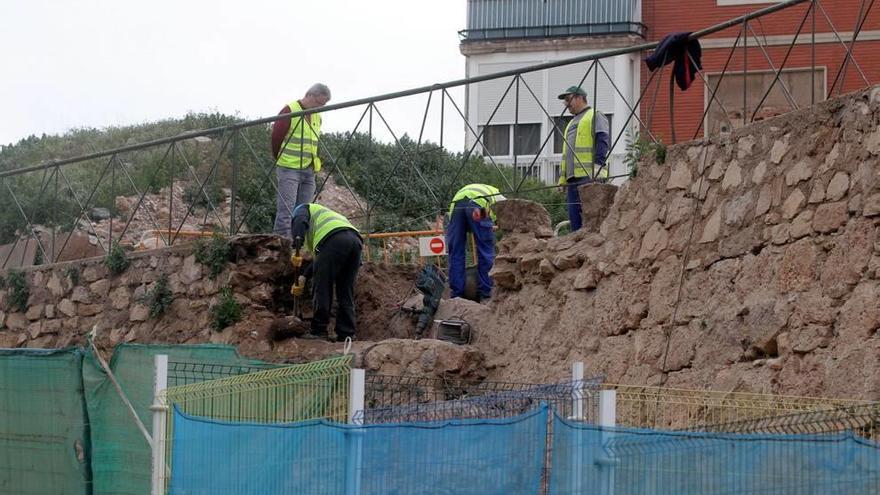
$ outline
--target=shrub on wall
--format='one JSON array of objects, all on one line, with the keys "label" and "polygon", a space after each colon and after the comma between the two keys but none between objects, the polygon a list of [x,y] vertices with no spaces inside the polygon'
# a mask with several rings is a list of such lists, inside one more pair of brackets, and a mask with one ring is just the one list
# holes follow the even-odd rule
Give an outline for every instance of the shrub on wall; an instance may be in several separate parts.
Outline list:
[{"label": "shrub on wall", "polygon": [[168,278],[166,274],[162,274],[151,289],[146,294],[143,302],[149,307],[151,319],[159,317],[167,311],[173,301],[173,295],[169,287]]},{"label": "shrub on wall", "polygon": [[212,319],[212,325],[215,330],[219,331],[240,321],[242,316],[242,309],[240,305],[234,298],[230,287],[225,287],[220,290],[218,302],[210,308]]},{"label": "shrub on wall", "polygon": [[109,251],[105,258],[104,263],[111,273],[115,275],[123,273],[128,267],[130,263],[127,257],[124,249],[120,246],[118,242],[113,242]]},{"label": "shrub on wall", "polygon": [[23,312],[27,310],[27,304],[29,297],[29,287],[24,273],[17,271],[11,271],[5,281],[5,285],[8,290],[8,299],[10,308],[16,309]]},{"label": "shrub on wall", "polygon": [[201,239],[196,240],[194,253],[197,262],[209,268],[210,272],[210,277],[213,279],[223,271],[229,258],[231,247],[226,238],[216,233],[208,242]]}]

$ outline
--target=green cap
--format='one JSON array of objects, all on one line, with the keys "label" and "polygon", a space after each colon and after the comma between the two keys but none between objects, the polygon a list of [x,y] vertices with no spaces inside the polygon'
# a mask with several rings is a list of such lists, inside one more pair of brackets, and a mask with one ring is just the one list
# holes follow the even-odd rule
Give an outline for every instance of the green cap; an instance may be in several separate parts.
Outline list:
[{"label": "green cap", "polygon": [[558,99],[563,100],[568,94],[573,94],[582,96],[586,98],[587,94],[581,87],[577,86],[572,86],[567,88],[564,92],[558,95]]}]

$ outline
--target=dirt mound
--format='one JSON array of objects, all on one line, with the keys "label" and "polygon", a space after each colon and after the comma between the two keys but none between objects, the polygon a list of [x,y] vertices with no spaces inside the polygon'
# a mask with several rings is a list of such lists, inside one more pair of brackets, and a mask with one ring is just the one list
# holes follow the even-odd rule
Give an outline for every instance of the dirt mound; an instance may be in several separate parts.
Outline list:
[{"label": "dirt mound", "polygon": [[521,233],[531,233],[541,237],[552,237],[551,220],[549,214],[543,205],[532,201],[519,199],[508,199],[500,202],[493,206],[497,219],[498,228],[504,232]]}]

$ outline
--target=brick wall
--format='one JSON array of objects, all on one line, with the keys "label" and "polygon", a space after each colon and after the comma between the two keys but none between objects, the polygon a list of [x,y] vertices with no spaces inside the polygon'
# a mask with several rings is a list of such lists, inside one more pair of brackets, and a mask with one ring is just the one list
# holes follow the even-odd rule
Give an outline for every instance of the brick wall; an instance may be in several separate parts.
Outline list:
[{"label": "brick wall", "polygon": [[[669,0],[647,0],[644,5],[644,17],[650,40],[658,40],[668,33],[698,30],[765,7],[771,4],[754,4],[739,6],[716,6],[716,0],[700,0],[688,3],[686,14],[680,2]],[[698,79],[686,93],[675,88],[674,113],[676,142],[693,138],[705,108],[705,101],[708,97],[704,83]],[[669,87],[670,67],[665,71],[658,87],[659,73],[644,99],[641,110],[642,117],[655,134],[666,142],[672,142],[672,129],[669,111]],[[755,20],[750,24],[758,36],[794,35],[810,6],[805,3]],[[855,26],[861,4],[861,0],[844,0],[835,2],[828,1],[822,5],[838,32],[851,32]],[[855,58],[871,85],[880,82],[880,41],[862,41],[856,45]],[[830,90],[845,55],[845,50],[838,41],[816,45],[816,67],[827,67],[826,87]],[[704,73],[720,73],[730,55],[730,48],[707,48],[703,50]],[[772,68],[750,32],[747,58],[749,71],[767,70]],[[807,68],[811,66],[812,50],[810,44],[795,46],[785,64],[785,68]],[[868,86],[851,64],[842,83],[842,92],[851,92]],[[789,44],[765,47],[775,67],[782,66]],[[863,34],[880,29],[880,9],[872,9],[863,28]],[[744,51],[740,46],[731,58],[728,71],[743,72]],[[706,38],[707,43],[714,39],[735,39],[741,30],[741,26],[735,26]],[[816,18],[816,33],[831,33],[829,25],[820,10]],[[651,74],[642,65],[642,84],[644,89]],[[811,33],[811,20],[809,15],[801,33]],[[841,84],[839,80],[834,90],[836,95]],[[763,93],[759,88],[752,90]]]}]

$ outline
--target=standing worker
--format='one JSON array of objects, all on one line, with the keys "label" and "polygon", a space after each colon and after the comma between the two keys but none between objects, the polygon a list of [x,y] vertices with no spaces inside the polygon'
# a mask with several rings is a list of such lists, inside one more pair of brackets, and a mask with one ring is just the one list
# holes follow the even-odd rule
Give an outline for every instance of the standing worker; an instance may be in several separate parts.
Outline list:
[{"label": "standing worker", "polygon": [[463,297],[466,279],[465,259],[467,232],[472,232],[477,247],[478,296],[480,300],[491,298],[493,282],[489,275],[494,261],[494,234],[493,227],[496,216],[491,207],[497,202],[506,199],[500,193],[498,188],[483,184],[469,184],[460,189],[453,198],[449,210],[449,220],[446,230],[446,240],[449,256],[449,267],[448,279],[452,297]]},{"label": "standing worker", "polygon": [[362,240],[358,230],[342,215],[315,203],[306,203],[296,207],[293,213],[291,229],[294,249],[304,247],[313,254],[314,260],[305,275],[313,279],[312,284],[314,296],[314,314],[311,324],[310,333],[302,337],[306,338],[330,340],[327,330],[333,299],[334,285],[338,307],[335,327],[336,341],[341,342],[347,337],[355,338],[356,329],[356,317],[354,303],[354,295],[355,283],[361,262]]},{"label": "standing worker", "polygon": [[561,173],[559,183],[566,186],[568,211],[571,231],[579,230],[582,226],[581,203],[578,187],[599,178],[604,179],[608,178],[608,170],[606,166],[606,159],[609,149],[609,122],[603,113],[588,106],[586,93],[580,86],[571,86],[557,98],[565,101],[565,105],[573,117],[564,130]]},{"label": "standing worker", "polygon": [[[320,114],[314,113],[308,115],[279,120],[273,123],[271,139],[272,150],[276,165],[277,187],[276,212],[274,233],[291,239],[291,212],[296,206],[312,201],[315,193],[315,173],[320,171],[321,163],[318,153],[318,141],[321,129],[322,119]],[[293,113],[325,106],[331,97],[329,88],[325,84],[317,83],[310,88],[302,99],[294,101],[283,108],[280,114]]]}]

